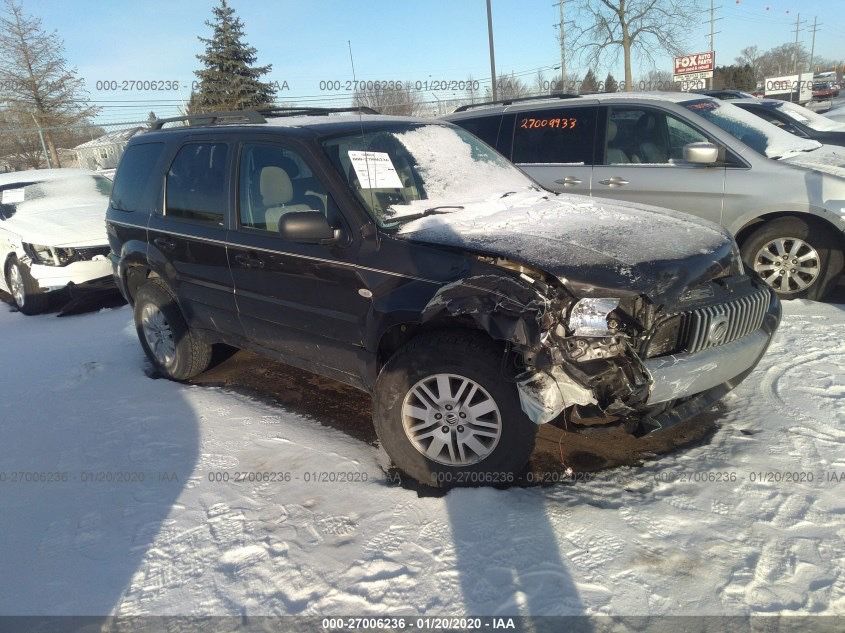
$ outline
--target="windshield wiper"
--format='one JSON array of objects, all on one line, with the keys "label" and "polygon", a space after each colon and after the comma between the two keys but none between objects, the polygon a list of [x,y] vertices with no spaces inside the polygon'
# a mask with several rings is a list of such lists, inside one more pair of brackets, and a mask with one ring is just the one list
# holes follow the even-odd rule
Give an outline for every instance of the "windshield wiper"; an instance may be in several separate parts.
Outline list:
[{"label": "windshield wiper", "polygon": [[400,224],[432,215],[441,214],[445,214],[453,212],[452,210],[460,210],[464,209],[464,206],[458,205],[441,205],[428,208],[419,213],[401,216],[394,219],[390,219],[390,221]]}]

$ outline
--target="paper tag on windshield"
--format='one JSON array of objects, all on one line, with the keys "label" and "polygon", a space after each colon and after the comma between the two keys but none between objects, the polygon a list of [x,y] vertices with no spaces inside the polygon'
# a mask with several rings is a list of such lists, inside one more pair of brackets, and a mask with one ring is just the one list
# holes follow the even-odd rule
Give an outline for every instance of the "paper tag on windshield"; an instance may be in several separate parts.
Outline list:
[{"label": "paper tag on windshield", "polygon": [[383,152],[360,151],[350,150],[348,155],[362,188],[369,189],[383,189],[402,188],[403,186],[389,155]]},{"label": "paper tag on windshield", "polygon": [[0,203],[5,204],[16,204],[24,201],[25,188],[17,188],[15,189],[7,189],[2,192],[2,198],[0,201]]}]

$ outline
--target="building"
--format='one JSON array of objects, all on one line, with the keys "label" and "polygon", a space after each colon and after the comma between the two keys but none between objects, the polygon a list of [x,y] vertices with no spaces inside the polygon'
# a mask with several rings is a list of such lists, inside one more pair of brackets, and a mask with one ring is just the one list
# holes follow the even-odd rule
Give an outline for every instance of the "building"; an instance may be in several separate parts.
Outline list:
[{"label": "building", "polygon": [[75,147],[74,150],[79,168],[95,170],[115,169],[130,138],[145,128],[140,126],[126,129],[110,132],[90,141],[84,143]]}]

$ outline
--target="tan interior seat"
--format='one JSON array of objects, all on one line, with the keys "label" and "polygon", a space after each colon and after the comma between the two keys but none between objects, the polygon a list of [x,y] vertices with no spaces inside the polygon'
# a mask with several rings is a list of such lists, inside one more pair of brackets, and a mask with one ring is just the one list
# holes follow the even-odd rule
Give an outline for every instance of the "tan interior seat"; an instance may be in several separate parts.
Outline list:
[{"label": "tan interior seat", "polygon": [[285,170],[276,166],[267,166],[261,169],[260,180],[260,192],[265,210],[266,230],[274,232],[278,231],[280,218],[283,214],[296,211],[306,211],[311,209],[307,204],[288,204],[294,199],[294,189],[290,178]]}]

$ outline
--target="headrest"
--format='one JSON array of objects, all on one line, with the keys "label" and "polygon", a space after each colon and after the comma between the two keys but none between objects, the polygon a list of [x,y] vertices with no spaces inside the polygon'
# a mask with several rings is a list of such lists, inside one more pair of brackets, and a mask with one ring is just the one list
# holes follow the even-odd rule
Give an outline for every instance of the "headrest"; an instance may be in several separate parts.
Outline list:
[{"label": "headrest", "polygon": [[290,178],[285,170],[276,166],[269,166],[262,168],[260,176],[260,191],[262,198],[263,205],[267,208],[287,204],[293,197],[293,187]]},{"label": "headrest", "polygon": [[618,132],[618,128],[617,124],[613,121],[609,121],[607,131],[607,141],[610,142],[614,141],[616,137]]}]

